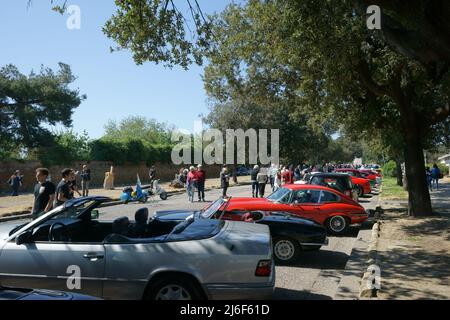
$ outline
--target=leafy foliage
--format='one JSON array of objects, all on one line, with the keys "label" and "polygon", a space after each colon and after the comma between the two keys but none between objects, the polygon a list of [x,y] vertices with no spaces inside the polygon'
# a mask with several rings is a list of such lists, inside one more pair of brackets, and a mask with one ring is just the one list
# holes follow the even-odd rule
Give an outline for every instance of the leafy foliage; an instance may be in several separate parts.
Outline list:
[{"label": "leafy foliage", "polygon": [[78,107],[85,96],[80,94],[78,90],[73,90],[69,86],[75,79],[68,65],[60,63],[58,72],[42,67],[39,73],[33,72],[28,76],[19,72],[18,68],[13,65],[8,65],[0,69],[0,143],[3,150],[9,146],[14,145],[29,149],[40,147],[51,147],[53,140],[53,135],[45,126],[59,124],[70,126],[72,122],[71,117],[74,109]]},{"label": "leafy foliage", "polygon": [[180,65],[185,68],[194,62],[198,64],[202,64],[202,51],[209,41],[208,22],[205,18],[196,0],[187,0],[192,20],[190,23],[175,5],[174,0],[155,0],[151,1],[133,0],[116,0],[117,11],[106,23],[103,30],[106,35],[117,43],[117,47],[110,50],[131,49],[136,64],[141,64],[147,61],[164,62],[167,66]]}]

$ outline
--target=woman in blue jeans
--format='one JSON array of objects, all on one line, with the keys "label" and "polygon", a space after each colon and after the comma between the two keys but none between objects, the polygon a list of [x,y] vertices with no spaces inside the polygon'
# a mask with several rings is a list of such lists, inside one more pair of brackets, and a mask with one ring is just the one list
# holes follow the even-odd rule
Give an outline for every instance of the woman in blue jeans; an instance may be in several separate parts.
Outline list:
[{"label": "woman in blue jeans", "polygon": [[196,180],[195,173],[195,169],[192,165],[189,169],[189,172],[187,176],[186,184],[186,188],[188,196],[189,201],[192,202],[193,202],[194,195],[195,189]]}]

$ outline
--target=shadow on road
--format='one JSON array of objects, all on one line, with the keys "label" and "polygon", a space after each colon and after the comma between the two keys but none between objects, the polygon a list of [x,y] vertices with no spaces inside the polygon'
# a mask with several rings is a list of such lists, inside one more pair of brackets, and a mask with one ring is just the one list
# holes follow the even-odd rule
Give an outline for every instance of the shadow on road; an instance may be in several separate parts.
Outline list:
[{"label": "shadow on road", "polygon": [[295,290],[283,288],[276,287],[274,291],[273,300],[331,300],[333,299],[329,296],[318,294],[313,293],[303,290]]},{"label": "shadow on road", "polygon": [[[450,286],[450,273],[449,269],[450,261],[450,257],[448,252],[443,250],[432,253],[417,248],[405,247],[407,248],[400,247],[392,249],[387,252],[379,253],[379,258],[382,262],[380,267],[382,268],[382,277],[389,279],[396,279],[395,285],[387,285],[386,292],[388,298],[407,299],[448,299],[448,295],[443,292],[437,292],[429,288],[419,287],[415,288],[412,283],[415,281],[419,282],[429,278],[433,283],[434,286],[440,286],[443,288]],[[409,284],[402,286],[398,286],[399,283]]]},{"label": "shadow on road", "polygon": [[317,251],[304,251],[300,253],[299,261],[291,267],[297,267],[317,269],[324,269],[343,270],[350,256],[341,252],[336,251],[322,250]]}]

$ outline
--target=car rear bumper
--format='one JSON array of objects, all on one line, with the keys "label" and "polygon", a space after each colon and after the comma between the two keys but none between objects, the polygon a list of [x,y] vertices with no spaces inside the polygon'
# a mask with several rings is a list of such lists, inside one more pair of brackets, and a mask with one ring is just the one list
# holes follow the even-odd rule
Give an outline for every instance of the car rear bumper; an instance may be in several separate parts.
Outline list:
[{"label": "car rear bumper", "polygon": [[253,284],[249,283],[217,284],[206,284],[202,286],[207,295],[209,300],[263,300],[272,299],[275,286],[275,265],[272,261],[272,272],[270,278],[267,283],[257,283]]},{"label": "car rear bumper", "polygon": [[359,224],[364,222],[368,220],[369,216],[369,214],[367,213],[365,214],[355,214],[351,215],[351,224]]},{"label": "car rear bumper", "polygon": [[273,295],[274,289],[274,285],[262,286],[239,285],[206,285],[204,288],[207,293],[209,299],[214,300],[264,300],[271,299]]}]

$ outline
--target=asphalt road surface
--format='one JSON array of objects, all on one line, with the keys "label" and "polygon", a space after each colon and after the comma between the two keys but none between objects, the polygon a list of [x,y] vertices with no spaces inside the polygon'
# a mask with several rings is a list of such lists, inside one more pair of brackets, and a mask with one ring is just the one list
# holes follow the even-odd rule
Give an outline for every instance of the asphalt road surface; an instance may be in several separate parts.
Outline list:
[{"label": "asphalt road surface", "polygon": [[[345,236],[329,236],[329,246],[322,247],[320,251],[303,252],[296,266],[276,266],[276,286],[274,299],[290,299],[294,300],[305,299],[333,299],[337,291],[340,280],[360,228],[371,228],[371,224],[367,223],[360,226],[351,226]],[[198,210],[209,204],[200,202],[189,203],[186,193],[170,196],[166,201],[156,198],[145,204],[132,203],[104,208],[100,208],[101,219],[111,220],[120,216],[127,216],[132,220],[136,210],[144,206],[152,213],[158,210],[185,209]],[[228,188],[228,196],[251,196],[251,185]],[[366,209],[375,209],[378,196],[374,194],[365,197],[359,201]],[[221,190],[206,191],[206,200],[214,201],[221,196]]]}]

